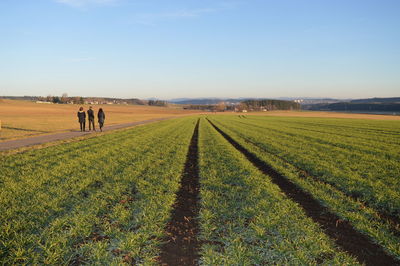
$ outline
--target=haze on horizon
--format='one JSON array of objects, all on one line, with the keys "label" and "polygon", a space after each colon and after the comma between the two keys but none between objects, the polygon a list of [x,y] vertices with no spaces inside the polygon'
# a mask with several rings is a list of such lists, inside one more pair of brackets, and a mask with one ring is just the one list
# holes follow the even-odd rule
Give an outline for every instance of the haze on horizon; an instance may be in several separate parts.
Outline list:
[{"label": "haze on horizon", "polygon": [[254,97],[258,98],[289,97],[323,97],[346,98],[389,97],[400,96],[400,2],[395,0],[374,1],[370,0],[307,1],[287,0],[282,1],[262,0],[187,0],[183,1],[131,0],[5,0],[0,2],[0,95],[60,95],[65,92],[70,95],[130,98],[144,98],[155,97],[161,99],[207,97]]}]

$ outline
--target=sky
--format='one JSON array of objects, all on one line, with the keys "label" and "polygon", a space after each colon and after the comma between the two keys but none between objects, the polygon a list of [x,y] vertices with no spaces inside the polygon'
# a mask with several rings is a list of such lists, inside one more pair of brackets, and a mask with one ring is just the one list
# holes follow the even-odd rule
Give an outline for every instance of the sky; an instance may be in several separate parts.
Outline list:
[{"label": "sky", "polygon": [[160,99],[207,97],[249,97],[266,98],[289,97],[322,97],[345,98],[400,97],[400,1],[394,0],[168,0],[0,0],[0,96],[13,95],[33,95],[42,96],[67,94],[71,96],[96,96],[130,98],[145,98],[154,97]]}]

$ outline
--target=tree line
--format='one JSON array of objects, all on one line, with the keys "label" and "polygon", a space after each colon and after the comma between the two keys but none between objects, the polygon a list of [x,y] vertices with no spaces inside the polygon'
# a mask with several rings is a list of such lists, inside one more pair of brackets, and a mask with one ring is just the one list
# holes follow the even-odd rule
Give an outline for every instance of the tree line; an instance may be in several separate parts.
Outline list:
[{"label": "tree line", "polygon": [[322,111],[355,111],[386,112],[400,112],[400,104],[398,103],[358,103],[344,102],[340,102],[342,103],[323,104],[315,105],[310,107],[309,110]]},{"label": "tree line", "polygon": [[278,100],[246,100],[242,102],[241,103],[249,110],[267,111],[278,110],[300,110],[301,108],[300,104],[296,102],[292,101]]},{"label": "tree line", "polygon": [[246,100],[239,103],[228,104],[222,101],[217,104],[199,105],[191,104],[193,105],[187,105],[184,109],[203,110],[220,112],[227,111],[238,111],[240,112],[245,110],[248,111],[261,111],[284,110],[300,110],[301,108],[300,104],[293,101],[277,100]]}]

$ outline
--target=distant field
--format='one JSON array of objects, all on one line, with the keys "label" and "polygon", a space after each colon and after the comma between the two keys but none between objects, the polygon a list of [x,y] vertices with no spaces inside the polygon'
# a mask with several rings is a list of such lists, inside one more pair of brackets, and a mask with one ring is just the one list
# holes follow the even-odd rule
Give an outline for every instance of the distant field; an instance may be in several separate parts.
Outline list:
[{"label": "distant field", "polygon": [[[0,132],[0,141],[16,138],[20,138],[42,134],[52,133],[62,131],[78,130],[79,126],[77,119],[76,114],[80,106],[83,106],[87,110],[89,105],[71,105],[49,104],[39,104],[27,101],[0,100],[0,119],[2,124],[2,128]],[[179,108],[172,108],[143,106],[121,105],[93,105],[96,115],[99,108],[103,108],[106,114],[106,118],[105,125],[125,123],[170,116],[176,116],[189,114],[194,112],[183,110]]]},{"label": "distant field", "polygon": [[[400,264],[400,124],[396,121],[360,119],[226,115],[200,115],[169,120],[103,135],[85,140],[0,157],[0,264],[28,264],[77,265],[81,264],[130,265],[156,265],[160,262],[178,266],[177,261],[195,261],[205,265],[394,265]],[[173,255],[168,251],[173,244]]]}]

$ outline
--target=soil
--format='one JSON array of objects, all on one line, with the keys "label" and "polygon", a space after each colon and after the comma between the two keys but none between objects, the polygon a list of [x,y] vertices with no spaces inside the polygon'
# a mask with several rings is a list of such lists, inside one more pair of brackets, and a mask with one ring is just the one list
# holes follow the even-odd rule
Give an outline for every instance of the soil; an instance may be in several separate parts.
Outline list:
[{"label": "soil", "polygon": [[366,236],[359,232],[347,221],[345,221],[325,207],[308,193],[304,191],[270,166],[238,143],[214,124],[208,120],[215,129],[230,143],[239,151],[256,167],[265,174],[271,177],[272,182],[276,184],[285,194],[289,198],[300,205],[308,216],[315,222],[319,224],[326,234],[331,237],[340,248],[352,255],[361,263],[368,265],[396,265],[400,264],[396,259],[385,252],[382,247],[374,243]]},{"label": "soil", "polygon": [[174,204],[170,220],[166,227],[166,233],[165,244],[162,246],[159,261],[162,265],[198,265],[199,253],[200,242],[197,238],[199,231],[199,227],[197,219],[200,207],[199,200],[199,194],[200,188],[199,177],[198,154],[198,136],[199,120],[198,120],[191,140],[183,173],[180,188],[176,195],[176,200]]}]

